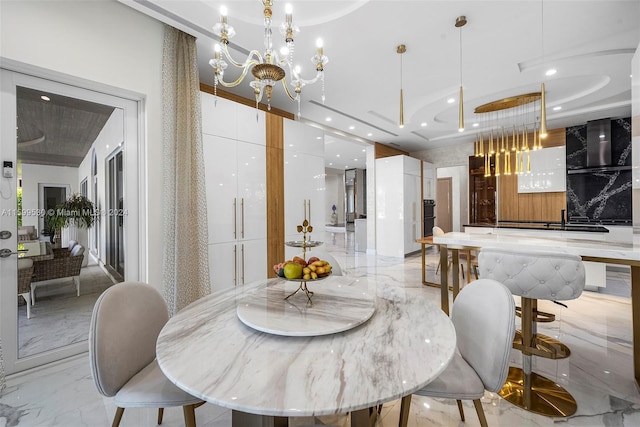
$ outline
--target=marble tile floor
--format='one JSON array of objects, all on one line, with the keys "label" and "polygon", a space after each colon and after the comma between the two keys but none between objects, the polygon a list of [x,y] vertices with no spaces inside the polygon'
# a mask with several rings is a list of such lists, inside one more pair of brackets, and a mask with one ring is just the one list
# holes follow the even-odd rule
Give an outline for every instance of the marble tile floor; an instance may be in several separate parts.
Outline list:
[{"label": "marble tile floor", "polygon": [[80,297],[76,295],[75,284],[71,278],[58,279],[49,281],[36,289],[36,303],[31,308],[31,319],[26,318],[26,305],[18,305],[18,347],[19,357],[26,357],[55,348],[87,340],[91,315],[94,303],[102,292],[112,285],[113,281],[97,264],[82,267],[80,277]]},{"label": "marble tile floor", "polygon": [[[557,337],[573,350],[570,358],[558,361],[534,359],[534,370],[558,382],[570,391],[578,402],[578,413],[565,419],[554,419],[530,413],[514,406],[493,394],[487,393],[482,400],[489,426],[636,426],[640,425],[640,395],[633,382],[631,348],[631,313],[629,297],[585,291],[580,298],[567,302],[567,308],[544,301],[540,302],[540,309],[555,313],[558,321],[541,325],[540,332]],[[83,354],[51,365],[11,376],[7,380],[8,387],[0,398],[0,426],[109,426],[115,412],[112,400],[98,395],[90,375],[87,356]],[[383,277],[402,286],[419,287],[439,304],[440,289],[420,285],[420,254],[401,259],[378,257],[354,251],[352,246],[337,234],[335,244],[331,239],[325,240],[325,249],[334,256],[348,275]],[[464,402],[466,422],[460,421],[455,401],[413,396],[409,426],[479,426],[472,403]],[[230,411],[207,403],[195,411],[198,426],[230,427]],[[155,410],[127,409],[121,426],[154,426],[156,414]],[[296,427],[315,423],[345,427],[349,425],[348,416],[291,418],[290,425]],[[377,427],[397,426],[400,404],[398,400],[384,404]],[[629,289],[629,274],[623,271],[608,272],[608,283],[615,282],[616,294]],[[165,420],[162,425],[170,427],[183,425],[182,412],[178,407],[165,410]],[[435,271],[437,256],[433,250],[428,250],[428,280],[437,281]],[[513,365],[520,365],[520,354],[514,350],[510,358]]]}]

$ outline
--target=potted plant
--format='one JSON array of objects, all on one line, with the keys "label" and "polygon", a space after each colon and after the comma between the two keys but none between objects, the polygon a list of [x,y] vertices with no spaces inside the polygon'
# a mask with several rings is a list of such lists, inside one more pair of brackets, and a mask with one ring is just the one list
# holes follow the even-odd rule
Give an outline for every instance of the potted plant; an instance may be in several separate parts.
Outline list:
[{"label": "potted plant", "polygon": [[49,230],[50,239],[52,243],[56,243],[56,236],[60,236],[62,228],[73,226],[80,228],[89,228],[94,225],[96,218],[95,206],[93,202],[84,196],[74,193],[65,201],[57,205],[52,214],[45,217],[45,228]]}]

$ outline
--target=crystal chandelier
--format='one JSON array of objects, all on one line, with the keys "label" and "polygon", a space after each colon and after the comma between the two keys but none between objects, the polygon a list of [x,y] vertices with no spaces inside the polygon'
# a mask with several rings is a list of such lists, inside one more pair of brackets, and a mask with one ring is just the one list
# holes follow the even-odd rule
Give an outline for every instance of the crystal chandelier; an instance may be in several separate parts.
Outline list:
[{"label": "crystal chandelier", "polygon": [[[285,21],[280,26],[280,31],[284,36],[285,45],[280,51],[280,55],[273,49],[272,30],[272,12],[273,0],[261,0],[264,7],[264,52],[262,56],[258,50],[252,50],[243,63],[235,61],[230,54],[228,45],[230,40],[235,34],[234,28],[227,23],[227,10],[225,6],[221,6],[221,13],[220,22],[213,27],[214,33],[221,38],[215,46],[215,57],[208,62],[214,70],[214,97],[220,84],[225,87],[235,87],[242,82],[250,70],[255,79],[249,83],[253,89],[257,106],[265,94],[267,99],[267,109],[272,109],[270,104],[274,87],[278,81],[282,81],[283,86],[290,99],[298,102],[298,116],[300,116],[301,91],[304,86],[312,84],[320,80],[322,84],[322,103],[325,99],[324,90],[324,67],[328,62],[328,58],[323,53],[322,39],[317,39],[317,53],[310,59],[316,69],[316,74],[314,78],[307,80],[300,77],[300,68],[293,65],[294,43],[294,34],[299,32],[299,28],[293,24],[291,4],[287,4],[285,10]],[[235,81],[227,82],[223,80],[224,72],[228,67],[228,63],[242,70],[240,75]],[[293,90],[293,94],[287,84],[287,73]]]}]

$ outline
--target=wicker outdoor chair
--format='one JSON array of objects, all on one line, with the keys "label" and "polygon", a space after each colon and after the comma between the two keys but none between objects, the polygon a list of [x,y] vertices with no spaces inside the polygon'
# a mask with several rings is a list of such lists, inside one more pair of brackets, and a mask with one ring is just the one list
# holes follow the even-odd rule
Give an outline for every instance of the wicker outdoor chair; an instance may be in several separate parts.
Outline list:
[{"label": "wicker outdoor chair", "polygon": [[61,256],[46,260],[39,260],[34,262],[34,277],[31,284],[31,304],[35,305],[35,289],[44,281],[69,277],[73,278],[76,288],[77,296],[80,296],[80,279],[79,277],[84,257],[84,245],[76,244],[68,256]]}]

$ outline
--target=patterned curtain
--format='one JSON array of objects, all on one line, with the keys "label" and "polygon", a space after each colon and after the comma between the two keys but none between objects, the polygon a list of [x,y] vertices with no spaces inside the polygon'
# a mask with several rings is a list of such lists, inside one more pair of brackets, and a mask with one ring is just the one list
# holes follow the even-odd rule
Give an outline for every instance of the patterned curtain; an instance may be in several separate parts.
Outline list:
[{"label": "patterned curtain", "polygon": [[171,316],[192,302],[210,293],[208,261],[208,242],[207,213],[202,139],[199,79],[195,38],[172,27],[166,25],[164,36],[163,67],[163,119],[164,229],[163,291]]}]

